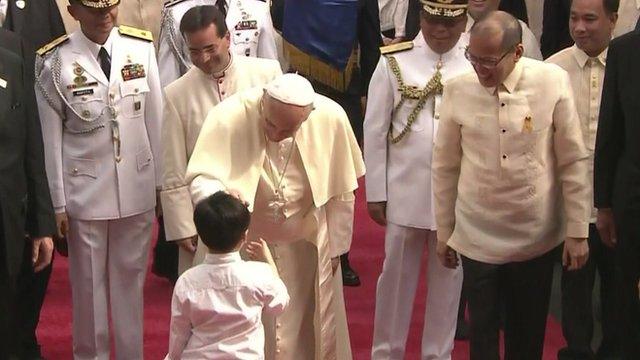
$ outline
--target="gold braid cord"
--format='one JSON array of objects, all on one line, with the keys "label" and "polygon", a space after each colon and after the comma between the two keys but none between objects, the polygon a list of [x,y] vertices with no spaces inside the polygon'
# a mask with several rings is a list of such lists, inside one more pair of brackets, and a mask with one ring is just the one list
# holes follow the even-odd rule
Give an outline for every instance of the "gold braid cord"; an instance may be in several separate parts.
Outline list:
[{"label": "gold braid cord", "polygon": [[[412,124],[416,121],[417,117],[424,107],[429,97],[441,94],[443,89],[442,81],[442,76],[440,72],[440,65],[437,66],[435,73],[423,89],[419,89],[415,87],[408,86],[403,82],[399,66],[396,59],[392,56],[387,56],[390,67],[398,83],[398,90],[401,94],[401,99],[398,104],[394,107],[391,123],[388,134],[388,138],[393,145],[401,141],[411,129]],[[416,106],[410,114],[403,130],[396,136],[393,135],[393,121],[396,117],[400,108],[406,100],[418,100]]]}]

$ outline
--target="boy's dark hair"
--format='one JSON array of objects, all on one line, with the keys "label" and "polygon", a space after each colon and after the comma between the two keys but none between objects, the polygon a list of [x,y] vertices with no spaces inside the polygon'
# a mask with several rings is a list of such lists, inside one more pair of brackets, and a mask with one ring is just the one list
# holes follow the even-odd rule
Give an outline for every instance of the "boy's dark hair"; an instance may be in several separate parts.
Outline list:
[{"label": "boy's dark hair", "polygon": [[212,5],[202,5],[200,6],[196,6],[188,10],[182,17],[179,28],[182,34],[189,33],[191,34],[209,27],[211,24],[215,24],[217,35],[220,39],[227,34],[228,30],[226,23],[225,17],[218,8]]},{"label": "boy's dark hair", "polygon": [[215,252],[230,252],[238,245],[249,226],[250,220],[250,213],[246,205],[241,201],[235,197],[224,192],[220,191],[199,202],[196,207],[194,213],[194,222],[198,233],[203,243],[211,250]]}]

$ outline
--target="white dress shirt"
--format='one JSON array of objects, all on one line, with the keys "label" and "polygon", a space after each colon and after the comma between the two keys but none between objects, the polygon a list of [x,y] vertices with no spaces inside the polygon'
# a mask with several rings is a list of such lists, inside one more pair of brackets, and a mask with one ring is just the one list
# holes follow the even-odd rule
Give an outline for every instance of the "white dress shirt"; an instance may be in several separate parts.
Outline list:
[{"label": "white dress shirt", "polygon": [[639,19],[640,13],[640,0],[620,0],[618,12],[618,19],[613,33],[613,37],[617,37],[627,33],[634,30]]},{"label": "white dress shirt", "polygon": [[[574,45],[555,54],[545,61],[558,65],[564,69],[569,75],[574,95],[575,103],[580,120],[582,133],[585,145],[589,154],[589,172],[588,181],[592,188],[593,184],[593,167],[594,153],[601,97],[605,71],[607,48],[596,57],[590,58],[585,52]],[[593,206],[593,198],[591,198],[592,209],[590,222],[595,223],[597,214],[596,210]]]},{"label": "white dress shirt", "polygon": [[0,0],[0,27],[2,27],[6,18],[8,11],[8,0]]},{"label": "white dress shirt", "polygon": [[385,31],[395,29],[395,37],[401,37],[405,36],[406,29],[406,20],[408,12],[408,8],[409,0],[378,0],[380,20],[381,27],[381,31]]},{"label": "white dress shirt", "polygon": [[204,263],[186,271],[176,282],[172,300],[172,313],[170,329],[169,352],[164,360],[243,359],[264,359],[264,329],[261,318],[263,310],[270,314],[278,315],[283,313],[289,301],[289,295],[284,284],[266,263],[243,261],[238,252],[223,254],[207,254]]}]

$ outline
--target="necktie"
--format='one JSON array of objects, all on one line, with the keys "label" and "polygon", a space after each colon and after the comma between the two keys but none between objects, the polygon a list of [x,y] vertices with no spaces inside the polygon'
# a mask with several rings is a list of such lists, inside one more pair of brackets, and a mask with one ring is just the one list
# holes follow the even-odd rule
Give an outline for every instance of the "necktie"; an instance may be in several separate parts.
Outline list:
[{"label": "necktie", "polygon": [[98,55],[98,59],[100,63],[100,66],[105,75],[106,75],[107,79],[110,79],[111,61],[108,53],[104,47],[101,47]]},{"label": "necktie", "polygon": [[216,2],[216,6],[225,17],[226,17],[227,13],[226,4],[226,0],[217,0]]}]

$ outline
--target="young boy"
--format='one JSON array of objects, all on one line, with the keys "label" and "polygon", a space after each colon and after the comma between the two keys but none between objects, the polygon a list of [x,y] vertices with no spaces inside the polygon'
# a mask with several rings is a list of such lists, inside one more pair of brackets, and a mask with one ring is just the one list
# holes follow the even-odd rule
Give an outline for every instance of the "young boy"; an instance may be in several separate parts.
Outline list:
[{"label": "young boy", "polygon": [[246,250],[253,261],[242,261],[239,251],[246,240],[247,229],[250,222],[250,214],[247,208],[241,201],[229,194],[218,192],[201,201],[195,208],[194,220],[198,234],[209,250],[203,263],[185,272],[177,281],[173,292],[169,350],[165,360],[208,359],[264,359],[264,330],[261,320],[262,311],[278,315],[283,312],[290,299],[285,286],[279,277],[266,243],[261,239],[247,243]]}]

